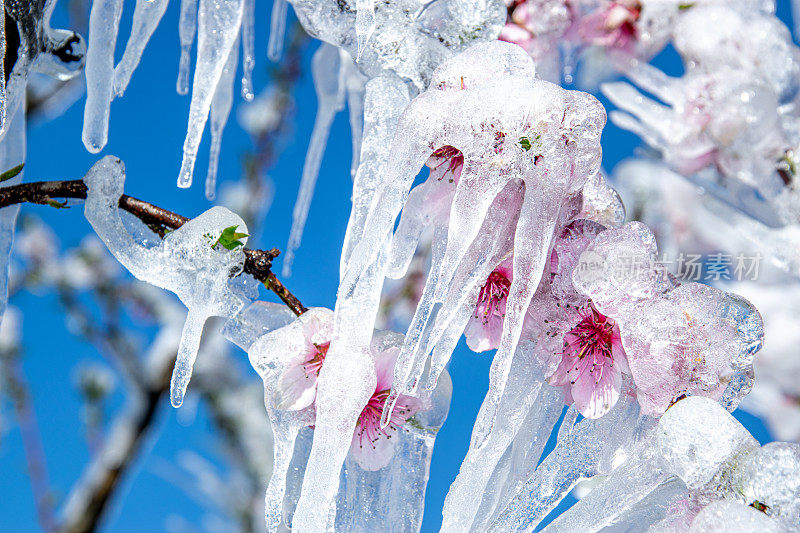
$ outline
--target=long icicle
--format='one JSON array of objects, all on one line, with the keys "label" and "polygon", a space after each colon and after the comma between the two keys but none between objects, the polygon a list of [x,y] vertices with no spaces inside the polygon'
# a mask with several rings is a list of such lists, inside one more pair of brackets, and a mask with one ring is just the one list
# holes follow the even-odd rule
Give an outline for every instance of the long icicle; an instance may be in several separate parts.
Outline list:
[{"label": "long icicle", "polygon": [[188,94],[189,84],[190,60],[190,53],[197,29],[197,18],[198,0],[181,0],[179,24],[180,55],[178,76],[176,84],[176,89],[178,94],[184,95]]},{"label": "long icicle", "polygon": [[226,124],[232,107],[235,76],[238,62],[238,46],[234,43],[214,95],[211,106],[211,143],[205,193],[207,199],[213,201],[216,197],[216,187],[219,157],[221,148],[222,134]]},{"label": "long icicle", "polygon": [[213,97],[231,50],[237,40],[242,20],[243,0],[234,0],[223,3],[219,3],[213,0],[200,0],[198,12],[198,37],[197,58],[194,76],[187,133],[183,149],[183,159],[178,179],[178,187],[185,188],[191,186],[194,167],[202,134],[208,119]]},{"label": "long icicle", "polygon": [[274,0],[272,10],[270,31],[267,56],[271,61],[276,62],[280,59],[282,53],[285,35],[285,30],[288,5],[287,0]]},{"label": "long icicle", "polygon": [[123,95],[130,81],[132,74],[137,67],[147,44],[163,16],[168,4],[169,0],[137,0],[133,16],[133,27],[121,60],[114,69],[113,97],[118,97]]},{"label": "long icicle", "polygon": [[114,54],[122,8],[122,0],[96,0],[92,5],[89,22],[89,43],[87,52],[85,73],[87,90],[82,137],[83,143],[89,152],[98,153],[107,143],[110,106],[113,97],[114,67]]},{"label": "long icicle", "polygon": [[293,221],[286,253],[283,263],[283,276],[289,276],[295,253],[300,244],[331,126],[336,114],[342,109],[344,102],[344,88],[342,83],[339,50],[335,47],[324,42],[312,58],[312,71],[318,99],[318,109],[304,165],[300,187],[293,213]]}]

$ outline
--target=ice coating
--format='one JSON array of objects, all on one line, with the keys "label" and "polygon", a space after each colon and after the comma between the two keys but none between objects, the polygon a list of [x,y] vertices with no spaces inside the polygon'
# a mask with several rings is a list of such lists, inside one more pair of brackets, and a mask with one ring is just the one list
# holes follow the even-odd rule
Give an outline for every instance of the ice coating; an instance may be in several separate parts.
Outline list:
[{"label": "ice coating", "polygon": [[[608,414],[596,420],[584,419],[573,426],[566,420],[559,429],[557,445],[544,460],[517,483],[507,497],[495,511],[495,517],[491,523],[490,531],[531,531],[544,519],[581,479],[608,474],[628,458],[635,458],[650,446],[648,436],[656,422],[652,417],[642,416],[639,406],[630,393],[632,387],[630,381],[626,386],[626,392]],[[662,479],[657,476],[649,482],[651,489]],[[622,474],[627,478],[631,472]]]},{"label": "ice coating", "polygon": [[85,146],[91,153],[97,153],[107,144],[110,104],[114,94],[114,54],[123,2],[119,0],[100,0],[93,2],[89,20],[89,43],[86,55],[86,64],[85,73],[87,85],[87,92],[82,139]]},{"label": "ice coating", "polygon": [[356,25],[355,25],[357,40],[357,48],[356,61],[360,61],[361,56],[372,34],[375,30],[376,23],[375,18],[375,6],[376,0],[356,0]]},{"label": "ice coating", "polygon": [[[371,0],[357,0],[354,6],[353,0],[290,0],[299,20],[310,35],[344,50],[357,59],[360,70],[371,79],[389,71],[410,82],[420,91],[426,88],[433,69],[454,52],[461,50],[476,40],[493,39],[498,35],[505,19],[505,7],[501,0],[471,1],[462,7],[458,1],[437,0],[428,6],[418,0],[392,0],[384,3]],[[359,33],[366,37],[366,33],[356,30],[360,4],[368,7],[374,5],[374,31],[359,55]],[[361,16],[373,17],[361,10]],[[469,12],[469,17],[457,15]]]},{"label": "ice coating", "polygon": [[[482,447],[471,446],[460,468],[459,474],[449,490],[443,510],[442,531],[483,531],[498,507],[502,508],[508,495],[514,493],[515,481],[523,478],[526,471],[536,467],[546,442],[562,411],[563,398],[560,392],[546,384],[541,377],[543,373],[541,368],[536,368],[538,361],[530,357],[528,352],[518,349],[513,362],[508,385],[503,395],[498,411],[497,421]],[[507,454],[512,457],[504,459]]]},{"label": "ice coating", "polygon": [[343,245],[339,272],[344,273],[354,248],[364,234],[364,224],[371,206],[372,199],[379,184],[386,174],[389,154],[385,147],[391,144],[401,114],[410,100],[407,88],[401,80],[391,75],[387,75],[371,80],[366,84],[364,102],[364,140],[360,147],[360,157],[364,162],[358,166],[353,185],[353,203]]},{"label": "ice coating", "polygon": [[339,49],[324,42],[315,53],[312,59],[312,73],[318,101],[318,109],[304,165],[298,194],[293,213],[292,226],[283,265],[284,276],[290,275],[294,253],[299,246],[313,195],[314,190],[331,126],[336,114],[343,108],[345,95]]},{"label": "ice coating", "polygon": [[361,148],[363,138],[364,122],[365,88],[367,80],[360,72],[351,57],[344,50],[340,50],[340,59],[343,63],[343,72],[344,82],[347,94],[347,103],[349,114],[353,150],[351,164],[351,176],[354,180],[359,164]]},{"label": "ice coating", "polygon": [[[326,515],[326,529],[334,529],[345,531],[376,531],[390,526],[393,530],[406,531],[418,530],[421,524],[425,489],[435,436],[444,421],[449,406],[451,387],[449,380],[445,377],[430,402],[417,413],[412,420],[392,436],[393,452],[387,465],[376,469],[363,469],[351,447],[337,481],[340,486],[335,508]],[[311,442],[316,436],[318,422],[313,407],[297,410],[288,410],[280,407],[282,377],[288,373],[309,344],[323,345],[331,339],[333,314],[330,310],[313,308],[286,325],[268,332],[251,344],[248,351],[251,362],[264,381],[266,407],[274,428],[276,442],[273,473],[267,492],[266,503],[267,531],[301,528],[295,513],[303,476],[307,473]],[[401,344],[403,337],[395,333],[379,332],[370,348],[373,357],[380,358]],[[257,315],[248,311],[250,318],[236,319],[237,325],[229,329],[258,329],[258,319],[267,319],[267,315],[259,309]],[[274,326],[282,323],[270,317]],[[307,426],[315,426],[314,432]]]},{"label": "ice coating", "polygon": [[637,396],[644,413],[656,415],[664,412],[675,398],[683,394],[697,394],[718,399],[732,409],[752,387],[752,358],[763,343],[763,323],[757,310],[744,299],[709,286],[693,283],[676,286],[674,281],[655,260],[657,250],[652,232],[641,223],[633,222],[619,228],[601,232],[581,256],[581,264],[587,266],[574,270],[573,280],[577,290],[590,298],[599,311],[615,318],[619,326],[630,369],[637,386]]},{"label": "ice coating", "polygon": [[226,63],[237,40],[242,19],[244,0],[200,0],[197,14],[198,28],[197,62],[195,68],[187,132],[183,150],[183,159],[177,185],[184,188],[191,186],[193,171],[198,149],[212,103],[215,90],[220,81]]},{"label": "ice coating", "polygon": [[180,49],[179,70],[176,85],[177,93],[183,95],[188,94],[189,87],[190,55],[191,49],[197,30],[197,22],[198,0],[181,0],[179,20],[179,33]]},{"label": "ice coating", "polygon": [[[341,110],[345,89],[347,96],[353,140],[353,156],[351,172],[354,177],[358,168],[364,104],[364,85],[368,79],[392,74],[410,82],[418,92],[426,87],[433,69],[453,53],[474,41],[494,38],[499,31],[504,9],[498,0],[472,2],[464,6],[459,2],[440,0],[424,7],[418,0],[400,0],[376,3],[372,0],[357,0],[355,7],[348,1],[315,2],[308,0],[292,1],[300,22],[309,34],[340,49],[342,58],[334,63],[340,65],[336,110]],[[318,169],[327,138],[322,120],[328,116],[330,108],[324,109],[316,74],[315,81],[320,104],[304,168],[301,188],[293,217],[293,229],[284,265],[284,274],[289,275],[294,250],[299,244]],[[328,71],[324,77],[329,87],[335,75],[331,64],[319,67]],[[275,17],[280,5],[273,5],[273,24],[277,24]],[[358,58],[357,66],[352,60]]]},{"label": "ice coating", "polygon": [[781,97],[790,96],[797,90],[797,78],[800,73],[800,59],[797,47],[793,45],[789,29],[773,14],[761,11],[746,3],[712,2],[706,5],[700,4],[689,9],[679,18],[674,30],[674,45],[684,61],[693,70],[712,72],[724,67],[753,73],[755,77],[769,84]]},{"label": "ice coating", "polygon": [[236,232],[246,234],[248,229],[240,217],[223,207],[214,207],[170,233],[159,243],[151,246],[138,242],[123,224],[117,205],[123,190],[125,175],[123,162],[113,156],[106,156],[93,166],[84,178],[88,191],[85,212],[86,218],[117,260],[130,271],[134,277],[175,293],[189,310],[181,338],[171,384],[171,403],[176,407],[181,405],[191,374],[204,324],[210,316],[232,317],[244,306],[248,298],[243,291],[231,285],[230,276],[241,272],[244,264],[244,254],[242,250],[246,237],[229,250],[218,243],[224,229],[234,227]]},{"label": "ice coating", "polygon": [[208,174],[206,179],[205,192],[207,199],[213,201],[216,196],[216,188],[218,165],[222,139],[222,134],[232,108],[235,76],[238,63],[238,46],[234,43],[224,67],[211,104],[211,122],[210,126],[211,140]]},{"label": "ice coating", "polygon": [[[732,460],[736,460],[741,453],[757,449],[757,441],[716,401],[701,397],[691,397],[679,401],[665,413],[656,427],[647,431],[639,445],[630,449],[628,454],[617,458],[614,471],[575,505],[560,515],[542,531],[548,532],[567,531],[598,531],[613,524],[629,523],[631,515],[637,515],[637,505],[647,500],[649,507],[666,506],[664,501],[658,502],[658,497],[673,496],[676,492],[671,490],[659,494],[659,489],[671,483],[672,476],[677,476],[684,485],[677,487],[684,500],[707,494],[714,478],[729,470]],[[666,513],[645,514],[644,519],[651,521]],[[633,529],[642,530],[646,527],[640,524]]]},{"label": "ice coating", "polygon": [[[9,267],[17,217],[20,205],[16,204],[0,209],[0,322],[7,307],[8,296]],[[6,130],[7,134],[0,139],[0,167],[4,172],[24,163],[26,151],[26,132],[24,107],[17,108]],[[0,188],[20,184],[24,175],[24,169],[13,178],[0,183]]]},{"label": "ice coating", "polygon": [[[314,531],[324,528],[327,521],[327,510],[332,508],[337,493],[339,476],[358,416],[371,394],[372,374],[373,370],[369,350],[383,279],[389,235],[386,235],[376,262],[368,268],[357,287],[346,293],[340,288],[335,311],[334,334],[318,384],[317,425],[303,483],[303,490],[297,505],[296,520],[302,530]],[[388,76],[367,83],[365,111],[365,137],[362,147],[362,164],[357,172],[354,187],[354,204],[343,248],[343,257],[347,257],[347,250],[354,249],[347,243],[361,237],[354,232],[363,233],[364,220],[371,201],[372,193],[380,180],[385,178],[385,147],[392,137],[396,120],[408,100],[407,90],[401,80]],[[350,382],[345,389],[341,384]]]},{"label": "ice coating", "polygon": [[[473,248],[486,276],[499,261],[496,255],[511,240],[514,244],[514,278],[510,291],[500,349],[492,365],[489,406],[481,414],[480,428],[475,433],[478,440],[489,430],[493,416],[521,330],[523,316],[541,276],[555,226],[563,206],[597,170],[600,156],[599,135],[606,117],[598,102],[588,94],[566,91],[550,83],[535,79],[533,62],[519,47],[503,42],[480,43],[441,65],[434,73],[431,88],[413,101],[401,120],[392,150],[388,175],[378,191],[365,226],[373,228],[374,234],[363,236],[361,252],[353,252],[350,278],[372,260],[381,235],[376,229],[390,227],[418,170],[435,149],[449,145],[463,152],[464,168],[456,186],[449,215],[445,253],[429,274],[423,301],[418,307],[396,369],[396,392],[414,394],[425,360],[441,338],[452,339],[454,335],[447,328],[463,332],[469,296],[478,289],[477,280],[467,275],[457,280],[457,273],[476,263],[476,257],[467,257],[486,216],[518,203],[519,221],[507,232],[497,231],[481,238],[491,242]],[[442,368],[449,357],[449,350],[442,350],[433,368]],[[394,259],[414,250],[410,245],[402,253],[392,250],[392,264],[402,264]],[[526,185],[523,193],[512,191],[516,178]],[[394,239],[400,243],[409,238],[400,232]],[[346,273],[341,287],[350,282]]]},{"label": "ice coating", "polygon": [[50,21],[56,0],[39,1],[32,2],[8,1],[4,7],[6,16],[4,30],[4,34],[10,31],[9,23],[15,24],[19,42],[17,51],[13,56],[6,48],[7,44],[4,39],[4,49],[8,56],[16,58],[13,65],[4,64],[4,72],[8,73],[5,82],[5,97],[0,100],[0,139],[4,136],[15,119],[17,110],[24,101],[28,77],[31,71],[39,72],[61,80],[66,80],[75,76],[83,69],[86,50],[83,38],[78,34],[68,30],[50,28]]},{"label": "ice coating", "polygon": [[133,17],[133,26],[123,55],[119,63],[114,70],[113,94],[112,98],[122,96],[127,87],[133,73],[140,61],[143,52],[166,10],[169,0],[136,0]]},{"label": "ice coating", "polygon": [[623,83],[605,84],[602,91],[626,113],[613,112],[610,117],[616,124],[637,134],[662,153],[664,160],[676,171],[708,187],[712,192],[770,225],[796,223],[800,196],[796,193],[795,149],[799,141],[793,101],[797,94],[800,51],[792,42],[788,31],[763,3],[703,2],[684,10],[675,24],[673,44],[685,63],[685,74],[679,78],[670,78],[651,65],[639,63],[627,72],[634,83],[658,99],[654,100]]},{"label": "ice coating", "polygon": [[268,58],[272,61],[279,61],[283,48],[283,44],[285,33],[287,11],[288,9],[288,0],[273,0],[273,4],[271,14],[270,31],[268,45]]},{"label": "ice coating", "polygon": [[[266,493],[266,505],[265,512],[267,531],[272,532],[278,531],[284,523],[283,506],[286,491],[287,475],[295,448],[295,442],[301,429],[314,424],[315,414],[313,405],[296,412],[278,409],[279,387],[280,378],[296,360],[297,355],[304,350],[307,342],[322,343],[329,341],[332,327],[332,314],[330,310],[319,308],[311,308],[301,316],[282,327],[267,332],[258,338],[247,348],[250,361],[263,380],[265,389],[265,405],[273,429],[274,439],[274,452],[272,473]],[[303,330],[313,323],[317,330],[311,338],[307,338]]]},{"label": "ice coating", "polygon": [[698,488],[709,482],[717,472],[722,464],[741,452],[757,446],[757,441],[721,406],[715,401],[700,397],[690,397],[677,403],[664,414],[659,423],[657,434],[658,445],[666,465],[691,488]]},{"label": "ice coating", "polygon": [[689,533],[728,533],[734,531],[742,533],[756,531],[766,533],[775,533],[791,531],[796,531],[796,528],[787,528],[785,524],[779,523],[771,519],[765,514],[748,505],[730,501],[722,500],[713,502],[702,509],[692,522]]}]

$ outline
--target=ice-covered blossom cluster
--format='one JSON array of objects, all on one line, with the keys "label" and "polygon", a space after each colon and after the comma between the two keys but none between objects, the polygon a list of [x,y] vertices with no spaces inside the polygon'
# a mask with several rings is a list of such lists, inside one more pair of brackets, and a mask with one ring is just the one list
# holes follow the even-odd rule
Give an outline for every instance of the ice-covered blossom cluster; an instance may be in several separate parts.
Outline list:
[{"label": "ice-covered blossom cluster", "polygon": [[[442,508],[442,531],[533,531],[581,481],[591,480],[591,492],[548,524],[543,531],[786,531],[800,528],[800,447],[784,442],[761,446],[731,415],[762,376],[748,405],[797,440],[800,424],[780,426],[783,417],[798,420],[795,308],[784,301],[798,291],[800,206],[797,103],[800,54],[769,0],[433,0],[288,0],[306,32],[322,41],[310,64],[319,105],[300,182],[285,270],[301,238],[332,122],[347,103],[352,131],[352,206],[339,263],[339,287],[334,308],[293,309],[257,300],[256,282],[244,271],[248,228],[240,216],[218,205],[160,237],[117,209],[126,176],[122,161],[107,154],[87,172],[85,216],[113,256],[137,279],[175,293],[187,308],[171,382],[171,403],[178,408],[184,399],[207,320],[219,316],[224,337],[244,350],[263,383],[265,406],[274,437],[273,467],[266,493],[267,531],[419,531],[433,447],[450,408],[452,384],[446,367],[462,335],[473,352],[496,350],[468,450]],[[233,104],[233,90],[242,45],[242,96],[253,100],[254,6],[253,0],[182,0],[180,7],[178,93],[188,93],[191,45],[197,37],[197,56],[179,186],[190,187],[202,131],[210,118],[211,153],[205,192],[213,200],[222,132]],[[123,0],[93,0],[89,24],[83,140],[88,150],[99,153],[107,142],[111,101],[123,94],[168,1],[136,0],[130,37],[118,64],[114,58]],[[33,14],[5,6],[21,37],[20,53],[1,96],[0,172],[24,161],[23,81],[33,67],[64,78],[82,66],[83,40],[70,32],[49,30],[52,2],[36,2]],[[768,287],[719,277],[706,284],[668,266],[662,254],[696,250],[701,258],[751,247],[769,259]],[[606,111],[595,96],[561,86],[575,82],[586,89],[619,74],[632,82],[607,82],[601,89],[616,107],[611,121],[638,134],[653,150],[650,159],[625,162],[610,178],[601,169]],[[381,300],[386,279],[408,283],[400,300],[407,319],[399,332],[380,329]],[[669,77],[648,61],[671,43],[685,65],[682,77]],[[274,0],[269,56],[279,58],[288,1]],[[17,211],[11,206],[0,213],[0,256],[7,257]],[[28,233],[17,245],[29,261],[51,264],[52,259]],[[255,129],[276,119],[263,105],[244,118]],[[766,331],[789,330],[763,352]],[[740,292],[764,307],[765,319]]]}]

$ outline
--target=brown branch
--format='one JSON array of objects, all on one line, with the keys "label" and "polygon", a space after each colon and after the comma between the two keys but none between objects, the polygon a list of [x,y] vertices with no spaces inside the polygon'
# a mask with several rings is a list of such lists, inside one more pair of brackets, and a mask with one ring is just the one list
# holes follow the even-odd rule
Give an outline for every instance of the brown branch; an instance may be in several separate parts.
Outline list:
[{"label": "brown branch", "polygon": [[136,396],[129,404],[125,412],[116,420],[112,432],[99,456],[91,463],[71,494],[65,506],[64,519],[59,528],[59,533],[88,533],[96,530],[112,496],[118,487],[121,478],[138,456],[147,436],[152,429],[153,423],[168,389],[174,356],[163,360],[147,385],[140,391],[135,391]]},{"label": "brown branch", "polygon": [[[53,205],[57,198],[72,199],[87,199],[87,188],[82,180],[34,182],[0,188],[0,208],[22,203],[31,203],[45,205]],[[267,288],[273,292],[298,316],[308,309],[278,279],[271,270],[272,262],[281,252],[275,248],[268,250],[260,250],[244,248],[245,260],[244,271],[263,283]],[[176,229],[188,222],[188,218],[128,195],[121,195],[119,202],[119,207],[135,216],[163,237],[168,229]]]}]

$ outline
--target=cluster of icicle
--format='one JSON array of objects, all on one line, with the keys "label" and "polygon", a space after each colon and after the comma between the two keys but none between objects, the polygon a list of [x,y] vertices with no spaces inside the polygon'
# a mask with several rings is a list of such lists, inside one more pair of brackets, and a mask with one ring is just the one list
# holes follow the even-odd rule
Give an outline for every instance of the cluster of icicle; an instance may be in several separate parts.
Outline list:
[{"label": "cluster of icicle", "polygon": [[[56,1],[52,0],[29,2],[5,2],[0,0],[5,16],[5,23],[0,25],[0,72],[5,73],[0,78],[0,173],[9,171],[25,162],[26,140],[25,101],[28,76],[32,72],[39,72],[61,80],[66,80],[78,74],[82,70],[85,45],[81,37],[72,31],[50,28],[50,20]],[[5,311],[8,295],[8,273],[10,257],[19,206],[15,205],[0,209],[0,319]],[[20,171],[13,178],[3,181],[0,187],[15,185],[21,182],[25,172]],[[7,53],[8,42],[19,44],[16,53]],[[16,58],[13,65],[5,65],[6,56]],[[12,39],[6,40],[7,35],[13,35]]]},{"label": "cluster of icicle", "polygon": [[[494,40],[507,16],[503,3],[486,0],[356,2],[296,0],[291,3],[307,31],[325,41],[313,61],[320,106],[294,222],[302,227],[330,122],[347,94],[354,123],[364,122],[354,133],[354,199],[340,262],[340,285],[334,311],[314,308],[298,317],[254,299],[253,282],[243,271],[243,243],[224,247],[220,240],[229,227],[246,234],[243,220],[223,208],[213,208],[160,240],[139,226],[125,226],[117,207],[124,180],[122,162],[108,155],[87,174],[87,218],[114,255],[138,278],[176,293],[189,309],[172,381],[172,403],[181,405],[206,318],[226,317],[225,336],[246,350],[265,387],[265,403],[275,434],[275,464],[265,500],[268,530],[327,531],[419,530],[434,438],[449,408],[450,384],[445,368],[460,336],[480,315],[475,309],[491,276],[504,267],[502,322],[487,394],[474,427],[471,447],[445,502],[443,531],[533,530],[581,479],[608,475],[586,498],[547,527],[556,530],[595,530],[621,522],[635,529],[685,530],[720,520],[729,527],[757,524],[777,530],[796,521],[800,487],[797,448],[783,444],[760,448],[729,415],[752,385],[752,359],[764,340],[761,318],[749,302],[714,288],[678,282],[654,262],[657,251],[652,233],[643,224],[622,225],[624,209],[599,172],[605,112],[594,97],[538,79],[533,60],[518,46]],[[244,6],[241,2],[201,2],[197,11],[198,55],[191,114],[201,129],[189,129],[182,178],[190,176],[198,140],[239,34]],[[105,140],[108,107],[119,72],[102,48],[114,42],[119,16],[120,0],[93,4],[91,31],[115,33],[89,46],[87,118],[84,140],[99,150]],[[411,326],[405,335],[374,330],[384,278],[404,276],[424,229],[433,230],[432,263]],[[567,348],[590,326],[608,337],[608,359],[573,375]],[[133,26],[148,36],[163,11],[148,13],[145,5]],[[431,158],[440,165],[421,186],[411,188],[419,171]],[[193,29],[194,3],[183,4],[183,29]],[[645,266],[634,276],[624,274],[625,257]],[[554,434],[557,446],[543,459],[544,446]],[[279,20],[286,7],[278,1],[274,12]]]},{"label": "cluster of icicle", "polygon": [[[190,51],[197,35],[196,60],[187,130],[178,182],[179,187],[191,187],[197,153],[205,126],[210,114],[211,145],[205,195],[211,200],[215,197],[218,160],[223,131],[233,103],[234,81],[239,63],[239,43],[242,48],[243,62],[242,97],[252,100],[252,73],[254,65],[254,0],[181,0],[179,26],[180,54],[177,90],[179,94],[187,94],[189,89]],[[137,0],[134,8],[132,29],[120,62],[114,66],[114,55],[124,0],[95,0],[92,4],[89,22],[89,42],[86,61],[87,96],[82,137],[87,150],[95,154],[103,149],[108,140],[110,105],[113,99],[123,95],[149,41],[165,12],[169,0]]]}]

